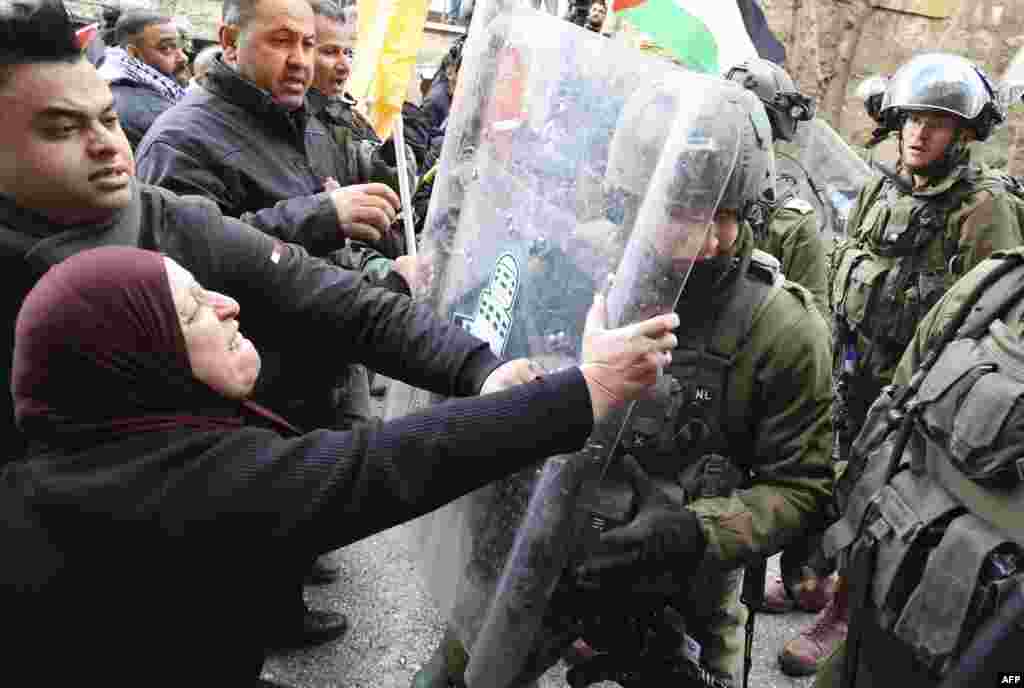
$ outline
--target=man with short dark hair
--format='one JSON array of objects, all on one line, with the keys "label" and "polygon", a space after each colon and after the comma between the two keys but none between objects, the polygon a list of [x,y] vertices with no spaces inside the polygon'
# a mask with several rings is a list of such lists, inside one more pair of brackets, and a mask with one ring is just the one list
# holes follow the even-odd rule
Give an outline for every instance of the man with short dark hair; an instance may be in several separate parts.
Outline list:
[{"label": "man with short dark hair", "polygon": [[[316,48],[313,80],[307,94],[310,113],[318,119],[334,138],[345,164],[344,179],[349,183],[381,182],[387,184],[394,190],[398,190],[397,170],[378,154],[382,143],[375,133],[370,137],[353,135],[351,106],[342,99],[344,87],[352,69],[345,51],[351,40],[341,7],[332,0],[319,0],[313,3],[316,32]],[[415,161],[410,157],[410,165]]]},{"label": "man with short dark hair", "polygon": [[185,92],[178,80],[187,68],[187,59],[181,48],[178,29],[169,17],[145,10],[123,13],[118,20],[114,32],[115,45],[107,48],[100,73],[110,84],[121,125],[134,150],[156,118],[182,98]]},{"label": "man with short dark hair", "polygon": [[[212,201],[180,195],[133,180],[131,150],[120,127],[110,90],[81,52],[69,17],[61,4],[50,0],[40,5],[23,2],[0,7],[0,105],[7,119],[0,131],[0,254],[6,287],[0,300],[0,322],[6,327],[3,375],[9,380],[14,322],[24,296],[49,267],[80,251],[104,245],[126,245],[159,251],[185,266],[209,289],[232,294],[250,307],[245,327],[264,353],[257,399],[277,409],[318,380],[333,378],[351,362],[370,364],[388,376],[453,397],[495,390],[506,383],[525,379],[525,361],[502,366],[485,343],[436,317],[401,294],[368,287],[358,275],[309,256],[301,247],[274,239],[233,218],[224,216]],[[268,634],[295,634],[294,598],[269,592],[258,600],[261,620],[273,623],[255,630]],[[4,461],[17,459],[24,453],[8,394],[0,413]],[[321,640],[345,629],[344,623],[308,631]],[[254,631],[236,627],[237,619],[227,618],[219,634]],[[296,570],[293,577],[297,585],[303,571]],[[164,666],[160,679],[174,671]]]},{"label": "man with short dark hair", "polygon": [[[357,15],[355,5],[340,9],[340,15],[335,11],[318,11],[315,5],[317,32],[317,65],[313,88],[325,94],[335,96],[339,106],[332,113],[339,120],[339,124],[349,129],[353,138],[358,141],[370,141],[378,144],[383,143],[368,119],[356,109],[357,101],[353,96],[344,90],[350,76],[356,38],[356,27]],[[318,5],[334,4],[322,2]]]},{"label": "man with short dark hair", "polygon": [[600,33],[603,27],[607,14],[607,7],[604,0],[594,0],[591,4],[589,8],[584,28],[594,32]]},{"label": "man with short dark hair", "polygon": [[[139,179],[182,193],[195,193],[215,200],[226,214],[239,218],[276,237],[301,244],[316,255],[325,255],[342,246],[348,238],[375,241],[388,237],[400,203],[397,194],[384,185],[374,184],[327,190],[332,179],[343,185],[350,183],[344,173],[346,163],[330,135],[309,110],[306,97],[314,72],[315,28],[312,9],[307,0],[227,0],[220,35],[223,54],[208,69],[205,89],[190,93],[157,122],[140,145],[137,156]],[[404,283],[397,279],[391,285],[402,290]]]}]

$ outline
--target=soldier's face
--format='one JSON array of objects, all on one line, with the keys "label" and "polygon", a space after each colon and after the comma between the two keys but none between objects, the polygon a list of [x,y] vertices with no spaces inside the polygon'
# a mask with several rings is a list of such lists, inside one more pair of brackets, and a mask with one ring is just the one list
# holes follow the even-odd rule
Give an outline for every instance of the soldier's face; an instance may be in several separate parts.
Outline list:
[{"label": "soldier's face", "polygon": [[670,217],[667,235],[674,235],[681,238],[676,243],[672,253],[674,259],[687,259],[704,260],[730,254],[734,250],[739,231],[739,223],[737,211],[731,210],[719,209],[715,214],[709,228],[705,233],[704,228],[706,220],[694,215],[680,216],[674,212]]},{"label": "soldier's face", "polygon": [[101,219],[130,203],[134,162],[130,146],[120,127],[110,88],[85,58],[73,63],[47,63],[20,65],[12,67],[7,82],[0,90],[0,108],[4,113],[4,126],[0,128],[0,193],[11,198],[21,207],[37,211],[55,221],[70,223]]},{"label": "soldier's face", "polygon": [[942,158],[947,148],[954,140],[957,130],[957,121],[954,115],[934,112],[910,112],[902,128],[902,161],[909,170],[923,169]]}]

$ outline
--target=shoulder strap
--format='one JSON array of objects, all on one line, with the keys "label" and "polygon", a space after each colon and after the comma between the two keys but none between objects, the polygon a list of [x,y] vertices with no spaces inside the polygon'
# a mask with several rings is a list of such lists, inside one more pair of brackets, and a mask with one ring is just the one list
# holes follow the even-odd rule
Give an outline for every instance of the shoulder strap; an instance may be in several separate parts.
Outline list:
[{"label": "shoulder strap", "polygon": [[766,271],[751,261],[748,271],[737,283],[733,296],[707,332],[706,339],[698,344],[698,366],[702,371],[709,386],[717,386],[717,391],[712,393],[712,414],[705,419],[716,443],[724,444],[727,430],[732,426],[731,420],[741,416],[728,403],[728,392],[737,354],[748,342],[755,322],[763,307],[779,287],[779,281],[768,277]]},{"label": "shoulder strap", "polygon": [[737,283],[735,292],[723,312],[717,319],[716,325],[709,334],[706,350],[728,361],[730,367],[736,354],[748,340],[758,313],[776,287],[780,286],[781,280],[776,278],[781,276],[778,261],[773,256],[755,249],[755,255],[751,257],[746,275]]},{"label": "shoulder strap", "polygon": [[1001,317],[1019,300],[1024,291],[1024,256],[1008,256],[1003,259],[1009,264],[1009,269],[1002,271],[1000,277],[993,283],[975,290],[970,299],[971,307],[965,316],[963,324],[958,328],[955,339],[967,338],[976,339],[984,336],[992,322]]}]

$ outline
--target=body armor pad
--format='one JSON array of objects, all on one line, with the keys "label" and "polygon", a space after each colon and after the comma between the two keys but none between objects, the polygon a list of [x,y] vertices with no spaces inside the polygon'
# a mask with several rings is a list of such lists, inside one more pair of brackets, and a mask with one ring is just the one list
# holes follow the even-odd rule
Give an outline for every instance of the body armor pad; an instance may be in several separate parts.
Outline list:
[{"label": "body armor pad", "polygon": [[757,314],[772,292],[783,280],[778,259],[755,248],[745,275],[740,278],[734,295],[714,317],[685,319],[677,333],[680,344],[673,352],[673,359],[652,399],[637,402],[623,438],[623,451],[633,454],[649,474],[683,486],[688,500],[713,490],[716,476],[720,476],[725,495],[732,491],[724,486],[735,482],[731,468],[716,460],[702,462],[699,471],[694,468],[702,458],[729,456],[729,428],[738,424],[729,420],[746,417],[750,409],[732,409],[727,402],[729,376],[737,354],[749,337]]},{"label": "body armor pad", "polygon": [[[983,622],[995,613],[1013,585],[1022,581],[1017,562],[1024,553],[1024,473],[1016,452],[1024,441],[1024,349],[1002,320],[1017,321],[1024,311],[1024,266],[1017,266],[966,303],[962,313],[969,313],[956,335],[941,351],[909,399],[889,388],[874,404],[853,449],[854,471],[860,476],[849,495],[843,517],[826,534],[826,550],[840,550],[857,563],[850,565],[852,590],[863,592],[850,634],[854,677],[909,681],[909,685],[935,686],[954,664]],[[893,441],[900,431],[910,432],[904,444]]]}]

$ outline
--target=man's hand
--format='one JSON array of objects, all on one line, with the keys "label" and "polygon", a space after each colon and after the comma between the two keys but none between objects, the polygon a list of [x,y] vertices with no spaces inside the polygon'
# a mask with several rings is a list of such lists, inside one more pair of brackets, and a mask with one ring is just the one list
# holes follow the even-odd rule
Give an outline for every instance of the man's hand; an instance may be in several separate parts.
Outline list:
[{"label": "man's hand", "polygon": [[543,375],[544,371],[539,365],[527,358],[519,358],[503,364],[489,374],[480,390],[480,394],[483,395],[504,390],[522,384],[533,381]]},{"label": "man's hand", "polygon": [[417,265],[418,259],[408,255],[403,255],[394,259],[393,266],[393,270],[402,276],[409,288],[411,293],[415,294],[418,278],[419,269]]},{"label": "man's hand", "polygon": [[370,183],[342,187],[332,190],[331,185],[325,184],[336,209],[340,231],[345,237],[368,242],[378,241],[387,233],[398,214],[401,204],[398,195],[387,185],[379,183]]},{"label": "man's hand", "polygon": [[637,398],[656,382],[660,369],[671,362],[671,351],[678,343],[676,338],[670,331],[679,326],[679,317],[674,313],[659,316],[614,330],[607,330],[607,311],[604,297],[598,293],[588,314],[583,338],[581,371],[586,379],[590,392],[595,421],[601,420],[614,408],[629,400]]},{"label": "man's hand", "polygon": [[609,530],[600,536],[602,551],[590,555],[577,570],[578,583],[584,587],[635,586],[672,593],[683,587],[703,556],[706,543],[697,515],[656,485],[633,457],[626,454],[622,460],[638,499],[638,512],[635,518],[625,525]]}]

